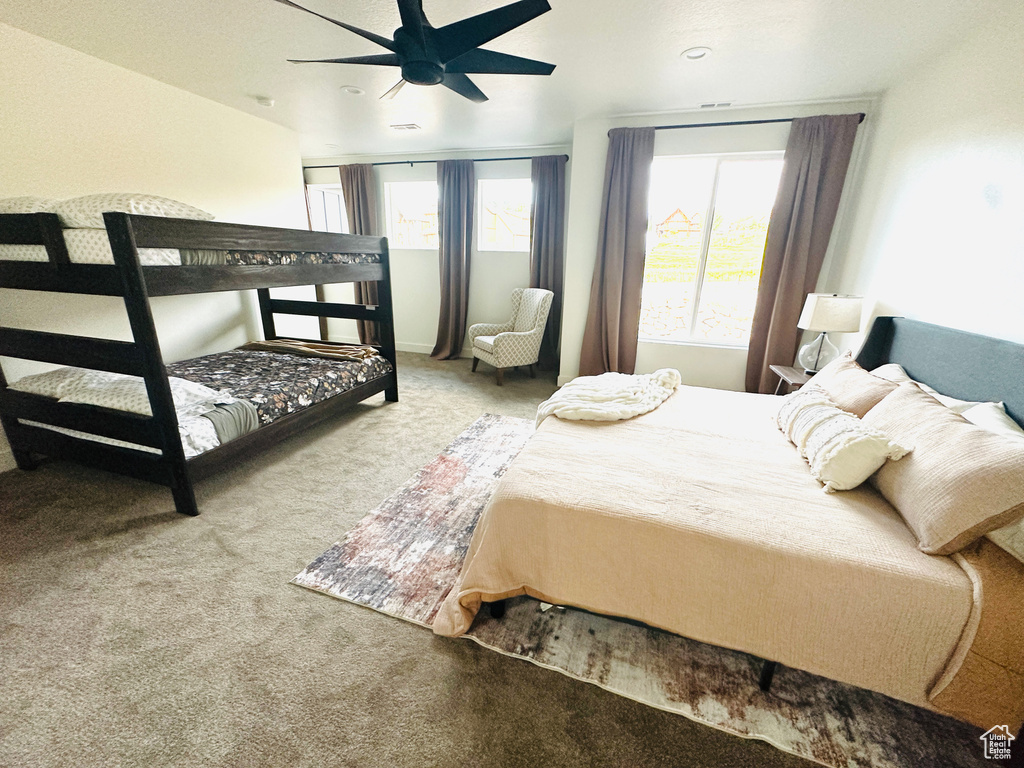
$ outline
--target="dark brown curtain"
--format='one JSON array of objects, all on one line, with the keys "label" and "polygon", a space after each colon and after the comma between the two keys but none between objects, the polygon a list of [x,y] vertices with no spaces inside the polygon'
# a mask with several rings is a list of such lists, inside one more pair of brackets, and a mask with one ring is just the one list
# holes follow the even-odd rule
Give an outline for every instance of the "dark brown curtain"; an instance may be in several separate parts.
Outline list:
[{"label": "dark brown curtain", "polygon": [[611,371],[633,373],[635,368],[648,220],[648,201],[655,132],[653,128],[610,130],[598,246],[588,315],[581,352],[580,375],[594,375]]},{"label": "dark brown curtain", "polygon": [[430,356],[436,359],[451,359],[459,357],[466,332],[475,192],[475,174],[472,160],[446,160],[437,163],[437,176],[439,196],[438,214],[440,249],[441,302],[436,343]]},{"label": "dark brown curtain", "polygon": [[[378,226],[376,184],[371,163],[339,166],[343,194],[350,233],[355,234],[377,236],[381,234]],[[377,282],[360,282],[354,284],[354,299],[356,303],[377,305],[378,301]],[[360,343],[380,345],[379,330],[375,321],[356,320]]]},{"label": "dark brown curtain", "polygon": [[785,155],[784,166],[769,225],[748,352],[745,389],[751,392],[772,393],[778,380],[769,369],[770,364],[792,366],[800,336],[796,326],[806,295],[814,291],[831,235],[860,118],[859,114],[800,118],[793,121]]},{"label": "dark brown curtain", "polygon": [[565,181],[566,159],[565,155],[532,157],[531,256],[530,261],[530,287],[551,290],[554,295],[539,355],[538,367],[542,370],[559,371],[559,347],[563,283],[564,238],[565,222]]}]

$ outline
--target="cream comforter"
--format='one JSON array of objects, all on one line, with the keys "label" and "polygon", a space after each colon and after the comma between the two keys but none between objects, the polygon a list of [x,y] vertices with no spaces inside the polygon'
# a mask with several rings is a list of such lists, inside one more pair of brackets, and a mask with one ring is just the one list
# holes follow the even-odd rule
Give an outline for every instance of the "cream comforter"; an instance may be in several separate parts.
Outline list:
[{"label": "cream comforter", "polygon": [[921,554],[914,536],[893,508],[870,487],[827,495],[773,421],[779,402],[773,397],[682,387],[658,409],[629,421],[604,423],[546,420],[502,479],[479,523],[459,579],[435,620],[434,632],[454,637],[466,631],[481,603],[522,594],[637,620],[702,641],[740,650],[931,708],[929,696],[954,654],[975,608],[972,581],[953,558]]}]

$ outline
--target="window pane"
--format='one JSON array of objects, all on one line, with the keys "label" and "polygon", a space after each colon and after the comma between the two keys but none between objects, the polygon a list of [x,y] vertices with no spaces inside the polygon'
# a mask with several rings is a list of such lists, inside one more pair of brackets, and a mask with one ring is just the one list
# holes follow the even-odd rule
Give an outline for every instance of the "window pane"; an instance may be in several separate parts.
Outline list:
[{"label": "window pane", "polygon": [[768,224],[782,169],[782,159],[724,161],[720,165],[714,217],[697,320],[692,337],[697,340],[739,344],[747,343],[754,310]]},{"label": "window pane", "polygon": [[639,334],[640,338],[688,340],[704,225],[713,188],[716,158],[667,158],[656,158],[653,164],[649,205],[649,222]]},{"label": "window pane", "polygon": [[387,230],[391,248],[438,249],[438,193],[436,181],[419,181],[417,182],[394,182],[385,184],[385,201],[387,221]]},{"label": "window pane", "polygon": [[327,232],[344,233],[347,229],[347,216],[343,209],[343,201],[342,196],[339,192],[324,190]]},{"label": "window pane", "polygon": [[480,212],[480,227],[477,246],[479,250],[514,251],[530,252],[530,221],[532,184],[530,179],[485,179],[479,181],[478,192],[481,201]]}]

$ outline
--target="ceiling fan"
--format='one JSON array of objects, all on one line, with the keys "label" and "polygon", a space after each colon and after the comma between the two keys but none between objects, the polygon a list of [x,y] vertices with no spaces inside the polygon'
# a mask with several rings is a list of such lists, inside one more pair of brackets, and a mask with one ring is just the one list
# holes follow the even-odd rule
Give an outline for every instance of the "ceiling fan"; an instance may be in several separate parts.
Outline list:
[{"label": "ceiling fan", "polygon": [[380,98],[392,99],[406,82],[418,85],[443,85],[470,100],[479,103],[489,99],[470,79],[467,74],[509,74],[550,75],[556,65],[479,48],[484,44],[552,9],[546,0],[523,0],[438,28],[432,27],[425,17],[421,0],[397,0],[402,24],[390,39],[330,18],[288,0],[275,0],[285,5],[305,11],[354,33],[386,49],[392,53],[320,60],[288,60],[294,63],[332,63],[378,65],[400,67],[402,79]]}]

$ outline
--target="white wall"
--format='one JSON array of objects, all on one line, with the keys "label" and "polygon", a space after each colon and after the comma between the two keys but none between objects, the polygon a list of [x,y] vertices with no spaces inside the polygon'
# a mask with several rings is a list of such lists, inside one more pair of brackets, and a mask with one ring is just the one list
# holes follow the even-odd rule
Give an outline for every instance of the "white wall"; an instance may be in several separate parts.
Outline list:
[{"label": "white wall", "polygon": [[[581,346],[585,327],[597,247],[603,184],[608,143],[607,132],[612,128],[796,117],[822,114],[869,113],[869,118],[861,128],[847,181],[848,188],[855,184],[864,131],[875,103],[869,98],[855,101],[794,105],[759,109],[723,110],[613,118],[591,118],[578,120],[574,127],[570,183],[573,193],[569,198],[564,307],[563,311],[560,384],[578,375]],[[639,342],[638,346],[636,372],[644,374],[665,366],[679,369],[686,384],[736,390],[743,389],[747,349],[703,344]],[[789,124],[661,131],[656,134],[655,154],[691,154],[785,149]],[[843,209],[842,205],[835,232],[843,226]],[[823,274],[828,272],[829,254]]]},{"label": "white wall", "polygon": [[[286,129],[2,24],[0,26],[0,197],[31,195],[60,198],[100,192],[145,192],[184,201],[215,214],[218,220],[307,228],[297,135]],[[257,333],[250,300],[240,293],[155,299],[153,305],[164,355],[169,361],[235,346]],[[0,309],[5,324],[41,330],[131,338],[122,303],[118,299],[0,290]],[[39,368],[37,364],[4,358],[4,366],[11,380]],[[0,443],[0,470],[12,465],[5,440]]]},{"label": "white wall", "polygon": [[[440,304],[440,276],[438,250],[415,250],[395,248],[392,243],[390,252],[397,346],[400,350],[429,354],[435,345]],[[471,257],[467,328],[475,322],[503,322],[511,316],[511,293],[514,288],[529,286],[529,253],[523,252],[479,251],[475,239]],[[383,186],[386,182],[436,180],[435,162],[418,162],[414,165],[383,165],[376,168],[380,222],[385,222]],[[477,179],[514,178],[530,178],[530,160],[478,162],[474,168]],[[566,147],[540,147],[455,153],[437,153],[429,155],[429,160],[469,157],[474,158],[568,154]],[[332,340],[357,341],[354,322],[331,320],[329,326]],[[332,158],[330,162],[340,164],[421,159],[419,155]],[[337,171],[332,168],[305,170],[307,183],[330,183],[339,181]],[[328,296],[336,295],[340,301],[352,301],[349,288],[328,288]],[[470,357],[471,353],[468,343],[463,346],[462,357]],[[310,165],[327,164],[324,160],[309,160]],[[474,226],[479,227],[479,216],[475,216]]]},{"label": "white wall", "polygon": [[1024,76],[1024,7],[1015,3],[973,30],[959,45],[902,80],[884,96],[861,191],[851,215],[851,224],[839,249],[846,259],[836,262],[827,289],[865,295],[871,314],[896,314],[1024,343]]}]

